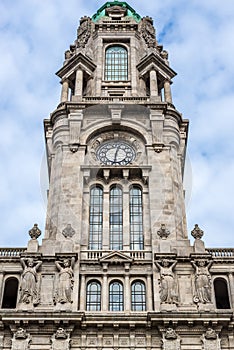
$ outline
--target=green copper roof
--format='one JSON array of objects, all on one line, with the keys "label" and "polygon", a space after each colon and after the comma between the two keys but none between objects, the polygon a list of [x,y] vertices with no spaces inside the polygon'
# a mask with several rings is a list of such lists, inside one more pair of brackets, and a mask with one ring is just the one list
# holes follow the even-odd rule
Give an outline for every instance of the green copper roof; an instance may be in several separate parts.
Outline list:
[{"label": "green copper roof", "polygon": [[138,23],[141,19],[141,15],[137,14],[135,10],[125,2],[124,2],[116,0],[114,1],[106,2],[101,8],[97,10],[96,14],[93,15],[92,18],[94,22],[98,21],[100,18],[105,17],[105,9],[114,6],[120,6],[127,9],[127,16],[134,18]]}]

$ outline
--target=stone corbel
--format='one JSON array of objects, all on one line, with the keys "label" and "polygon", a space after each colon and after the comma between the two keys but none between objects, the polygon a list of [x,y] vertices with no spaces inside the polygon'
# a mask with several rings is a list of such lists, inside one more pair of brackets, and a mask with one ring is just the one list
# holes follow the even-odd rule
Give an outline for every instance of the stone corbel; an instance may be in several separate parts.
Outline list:
[{"label": "stone corbel", "polygon": [[121,124],[121,116],[122,110],[120,109],[111,109],[111,114],[112,124]]},{"label": "stone corbel", "polygon": [[126,181],[129,177],[129,169],[123,169],[123,177]]},{"label": "stone corbel", "polygon": [[103,172],[103,176],[106,181],[107,183],[110,177],[110,169],[104,169]]},{"label": "stone corbel", "polygon": [[149,169],[142,169],[142,178],[144,183],[146,184],[148,182],[149,174]]},{"label": "stone corbel", "polygon": [[90,177],[90,169],[84,169],[84,171],[83,176],[87,184],[89,183]]},{"label": "stone corbel", "polygon": [[157,153],[161,153],[162,152],[165,145],[162,143],[155,143],[152,145],[155,152]]},{"label": "stone corbel", "polygon": [[72,153],[76,153],[77,152],[79,148],[79,144],[78,143],[74,143],[69,145],[70,150]]}]

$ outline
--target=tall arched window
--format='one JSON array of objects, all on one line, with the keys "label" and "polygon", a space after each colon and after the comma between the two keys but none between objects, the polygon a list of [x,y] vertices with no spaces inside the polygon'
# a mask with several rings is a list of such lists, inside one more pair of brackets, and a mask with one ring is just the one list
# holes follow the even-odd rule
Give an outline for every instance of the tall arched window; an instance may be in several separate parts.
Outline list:
[{"label": "tall arched window", "polygon": [[123,311],[124,306],[123,293],[123,287],[122,283],[115,281],[110,284],[109,291],[109,311]]},{"label": "tall arched window", "polygon": [[102,242],[103,220],[103,189],[100,187],[94,187],[91,189],[90,196],[89,221],[89,249],[94,250],[98,250],[102,249]]},{"label": "tall arched window", "polygon": [[131,307],[132,311],[145,311],[146,309],[146,299],[145,284],[142,282],[139,281],[132,283],[131,290],[131,299],[132,297]]},{"label": "tall arched window", "polygon": [[216,305],[217,309],[230,309],[230,305],[228,293],[227,283],[225,279],[221,278],[216,278],[214,281],[214,286]]},{"label": "tall arched window", "polygon": [[143,250],[144,248],[143,233],[143,218],[142,197],[142,192],[140,188],[136,186],[133,186],[130,190],[130,206],[129,210],[130,218],[130,249],[133,250]]},{"label": "tall arched window", "polygon": [[124,81],[128,80],[128,53],[126,49],[124,47],[116,45],[117,46],[112,46],[108,48],[107,48],[106,52],[105,61],[105,80],[110,81]]},{"label": "tall arched window", "polygon": [[123,248],[123,212],[122,193],[122,189],[118,187],[115,184],[110,190],[110,210],[109,214],[110,236],[110,249],[113,250],[122,250]]},{"label": "tall arched window", "polygon": [[12,309],[16,308],[17,299],[18,289],[18,279],[13,277],[9,277],[5,282],[4,292],[3,297],[2,304],[2,308],[7,308]]},{"label": "tall arched window", "polygon": [[100,311],[101,309],[101,287],[100,283],[96,281],[91,281],[93,282],[89,282],[87,286],[86,297],[86,310],[89,311]]}]

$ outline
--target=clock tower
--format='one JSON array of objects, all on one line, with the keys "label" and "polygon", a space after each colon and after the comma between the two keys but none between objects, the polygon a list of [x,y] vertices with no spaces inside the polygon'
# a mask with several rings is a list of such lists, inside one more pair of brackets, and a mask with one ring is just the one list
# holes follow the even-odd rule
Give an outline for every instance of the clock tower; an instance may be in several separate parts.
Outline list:
[{"label": "clock tower", "polygon": [[176,74],[169,64],[168,53],[157,40],[152,17],[142,17],[125,1],[106,2],[92,17],[81,17],[74,43],[66,50],[63,65],[57,72],[61,85],[61,97],[57,107],[44,122],[49,179],[48,204],[44,237],[40,246],[37,239],[41,233],[36,224],[29,232],[30,238],[27,248],[0,249],[0,290],[1,294],[0,331],[0,349],[88,350],[169,350],[222,349],[234,349],[233,316],[234,294],[234,252],[233,248],[219,249],[206,248],[202,239],[204,233],[197,224],[191,232],[195,242],[191,245],[187,233],[183,183],[188,127],[188,120],[184,119],[173,103],[171,88],[172,81]]},{"label": "clock tower", "polygon": [[[172,100],[171,89],[172,79],[176,74],[169,65],[168,54],[157,42],[151,17],[141,17],[126,3],[115,1],[104,4],[92,18],[86,17],[81,18],[77,38],[66,52],[63,66],[57,73],[62,83],[61,101],[57,108],[45,122],[45,131],[50,180],[46,232],[42,247],[45,251],[53,249],[54,253],[77,250],[84,255],[95,254],[99,257],[115,249],[128,256],[138,254],[150,257],[155,253],[170,253],[183,254],[190,248],[186,229],[183,186],[182,182],[187,138],[188,123],[175,108]],[[165,240],[159,235],[163,226],[170,233]],[[69,225],[74,231],[72,237],[62,234]],[[112,246],[112,241],[119,242]]]}]

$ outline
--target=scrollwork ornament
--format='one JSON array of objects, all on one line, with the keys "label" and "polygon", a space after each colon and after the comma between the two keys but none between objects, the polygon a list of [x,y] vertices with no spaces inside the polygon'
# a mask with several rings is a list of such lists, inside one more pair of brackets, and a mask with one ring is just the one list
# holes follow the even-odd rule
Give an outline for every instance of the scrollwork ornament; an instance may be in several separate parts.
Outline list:
[{"label": "scrollwork ornament", "polygon": [[170,232],[167,228],[166,230],[166,226],[165,224],[161,224],[161,228],[157,231],[157,233],[161,239],[167,239],[167,238],[170,234]]},{"label": "scrollwork ornament", "polygon": [[66,228],[62,231],[62,235],[63,234],[65,238],[72,238],[74,236],[75,232],[76,231],[72,228],[71,224],[67,224]]},{"label": "scrollwork ornament", "polygon": [[199,228],[198,224],[195,224],[195,226],[193,230],[191,231],[191,235],[196,239],[201,239],[203,237],[204,233],[204,231]]},{"label": "scrollwork ornament", "polygon": [[80,21],[80,26],[78,27],[77,34],[77,47],[80,48],[85,48],[86,45],[91,35],[91,18],[86,16],[84,17],[82,17]]}]

